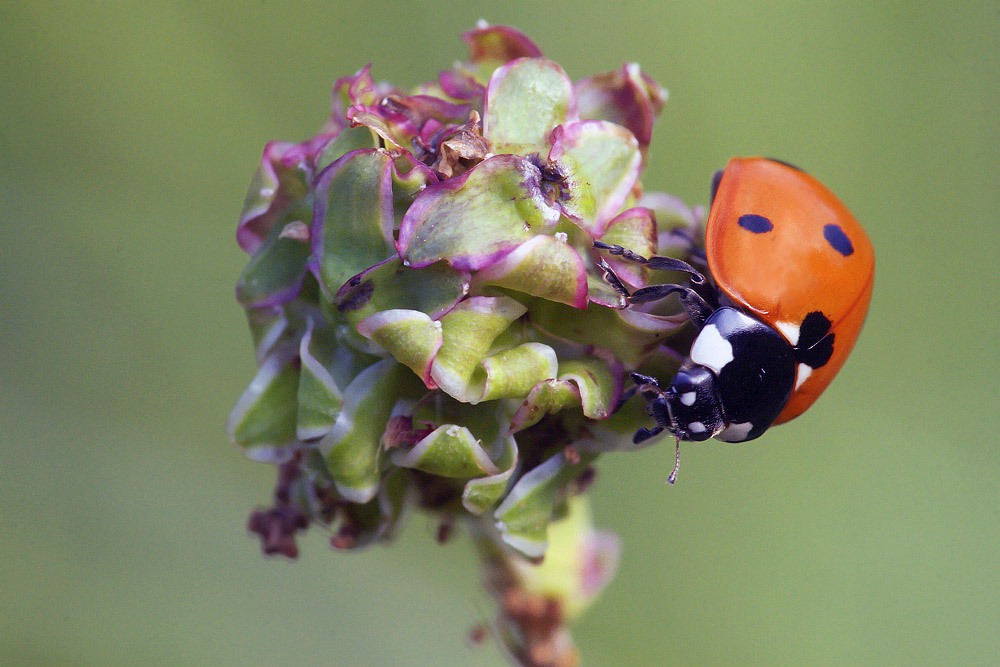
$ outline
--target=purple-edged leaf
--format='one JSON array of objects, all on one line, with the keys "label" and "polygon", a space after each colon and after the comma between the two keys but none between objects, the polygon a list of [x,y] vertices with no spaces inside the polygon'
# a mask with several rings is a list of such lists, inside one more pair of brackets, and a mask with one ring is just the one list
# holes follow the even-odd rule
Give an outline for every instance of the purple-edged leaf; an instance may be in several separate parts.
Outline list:
[{"label": "purple-edged leaf", "polygon": [[433,320],[423,312],[412,310],[395,309],[378,312],[362,320],[356,327],[359,333],[377,344],[398,361],[413,370],[430,389],[435,387],[430,375],[432,362],[443,342],[442,327],[441,323]]},{"label": "purple-edged leaf", "polygon": [[315,159],[315,174],[320,172],[339,158],[350,152],[357,150],[377,148],[376,136],[366,127],[348,127],[342,131],[333,139],[324,144],[317,152]]},{"label": "purple-edged leaf", "polygon": [[440,320],[444,341],[432,365],[431,376],[435,383],[446,393],[462,402],[475,403],[480,399],[485,378],[473,378],[497,337],[526,312],[526,308],[516,301],[507,297],[470,297],[460,303]]},{"label": "purple-edged leaf", "polygon": [[586,308],[588,298],[586,266],[575,249],[566,243],[559,233],[554,236],[538,236],[525,242],[502,259],[478,272],[474,279],[474,285],[496,285],[580,308]]},{"label": "purple-edged leaf", "polygon": [[564,203],[564,207],[579,220],[578,224],[593,236],[601,237],[608,222],[618,214],[637,181],[641,165],[641,155],[636,139],[627,129],[609,122],[592,120],[572,123],[558,127],[552,132],[552,148],[548,156],[575,184],[573,201]]},{"label": "purple-edged leaf", "polygon": [[250,308],[245,311],[254,347],[256,363],[260,366],[279,340],[289,331],[288,321],[284,308],[280,306],[272,306],[261,308]]},{"label": "purple-edged leaf", "polygon": [[[657,227],[652,211],[643,207],[633,207],[616,216],[608,225],[601,241],[610,244],[619,245],[647,258],[657,254]],[[646,285],[646,273],[641,264],[625,260],[608,253],[601,253],[620,279],[634,286],[641,287]]]},{"label": "purple-edged leaf", "polygon": [[379,479],[377,456],[381,438],[393,406],[400,397],[414,392],[415,379],[409,371],[392,359],[384,359],[361,372],[343,391],[345,401],[331,431],[319,441],[319,449],[324,455],[331,475],[335,481],[337,490],[341,495],[352,502],[361,503],[369,501],[377,491]]},{"label": "purple-edged leaf", "polygon": [[462,69],[441,71],[439,75],[439,84],[443,93],[453,99],[469,102],[473,109],[482,112],[486,87],[485,83],[488,79],[488,75],[484,78],[484,83],[479,83],[473,74]]},{"label": "purple-edged leaf", "polygon": [[587,419],[604,420],[611,415],[621,397],[624,373],[620,363],[615,360],[610,362],[594,357],[586,357],[568,361],[560,365],[558,379],[572,383],[577,387],[581,400],[581,408]]},{"label": "purple-edged leaf", "polygon": [[265,147],[260,165],[252,180],[245,198],[242,213],[237,230],[237,242],[243,250],[253,255],[264,242],[275,225],[280,223],[288,209],[297,207],[300,200],[308,195],[308,184],[312,176],[311,157],[304,145],[282,142],[271,142]]},{"label": "purple-edged leaf", "polygon": [[471,107],[466,104],[456,104],[428,95],[388,96],[371,105],[354,105],[347,110],[347,116],[353,124],[367,126],[389,144],[410,152],[422,159],[429,150],[427,146],[434,134],[444,127],[463,123],[468,117]]},{"label": "purple-edged leaf", "polygon": [[610,286],[600,275],[588,272],[588,297],[590,302],[604,307],[616,309],[623,309],[628,305],[624,297]]},{"label": "purple-edged leaf", "polygon": [[[262,307],[282,304],[293,299],[297,296],[306,273],[307,264],[311,254],[308,231],[312,215],[311,197],[305,196],[296,201],[294,206],[289,206],[281,216],[281,225],[273,226],[268,236],[254,254],[241,274],[236,287],[236,299],[245,307]],[[305,230],[305,238],[299,233],[298,229]]]},{"label": "purple-edged leaf", "polygon": [[334,304],[338,311],[352,326],[356,326],[361,320],[381,311],[396,309],[406,309],[426,313],[432,319],[437,319],[452,308],[469,290],[469,274],[452,268],[443,262],[417,269],[403,266],[402,261],[396,256],[366,270],[348,280],[335,295]]},{"label": "purple-edged leaf", "polygon": [[476,29],[463,33],[462,38],[466,43],[469,49],[469,57],[471,62],[490,61],[497,61],[501,63],[505,63],[517,58],[527,57],[534,58],[543,56],[541,50],[522,32],[512,27],[500,25],[491,26],[482,22]]},{"label": "purple-edged leaf", "polygon": [[581,404],[579,391],[575,384],[560,379],[548,379],[537,383],[531,390],[513,417],[510,428],[512,433],[521,431],[537,423],[548,414],[554,414],[571,407],[577,406]]},{"label": "purple-edged leaf", "polygon": [[402,258],[413,267],[422,267],[443,259],[458,269],[477,270],[490,265],[533,236],[550,232],[558,222],[560,213],[547,199],[541,188],[541,171],[529,161],[515,155],[500,155],[485,160],[462,176],[430,185],[420,193],[402,220],[397,244]]},{"label": "purple-edged leaf", "polygon": [[654,121],[661,111],[667,99],[667,91],[642,71],[636,63],[629,63],[618,70],[593,76],[577,82],[574,89],[581,118],[606,120],[628,128],[635,136],[643,149],[650,144]]},{"label": "purple-edged leaf", "polygon": [[298,395],[297,435],[302,441],[320,437],[329,432],[339,415],[344,399],[343,391],[359,373],[379,360],[378,358],[352,349],[344,345],[338,333],[338,325],[316,327],[311,319],[300,342],[299,353],[301,364]]},{"label": "purple-edged leaf", "polygon": [[557,507],[563,504],[568,492],[568,485],[579,476],[596,456],[585,452],[571,464],[560,452],[533,469],[520,478],[494,513],[497,528],[503,541],[529,558],[538,558],[545,555],[547,544],[547,528]]},{"label": "purple-edged leaf", "polygon": [[329,126],[338,130],[349,127],[349,123],[346,113],[349,107],[356,105],[373,105],[383,96],[392,92],[392,88],[386,84],[376,84],[371,75],[371,64],[369,63],[352,76],[343,77],[335,81],[332,92],[332,111]]},{"label": "purple-edged leaf", "polygon": [[359,150],[347,154],[333,163],[318,176],[316,185],[314,220],[312,234],[312,252],[318,264],[318,277],[328,293],[334,294],[347,279],[393,255],[392,235],[393,225],[392,194],[392,158],[387,152],[379,150]]},{"label": "purple-edged leaf", "polygon": [[295,347],[285,346],[268,356],[246,390],[234,406],[227,423],[227,432],[234,443],[248,450],[248,456],[257,449],[274,450],[296,442],[296,429],[297,393],[299,374]]},{"label": "purple-edged leaf", "polygon": [[572,83],[558,64],[542,58],[520,58],[498,68],[490,79],[486,94],[484,116],[484,136],[494,145],[494,152],[527,154],[533,152],[545,153],[549,146],[549,135],[558,125],[576,120],[576,112],[572,90]]},{"label": "purple-edged leaf", "polygon": [[503,449],[499,457],[492,460],[500,472],[495,474],[470,480],[464,487],[462,497],[462,505],[472,514],[478,516],[493,508],[500,500],[505,492],[509,481],[516,467],[518,456],[518,450],[514,437],[508,436],[503,439]]}]

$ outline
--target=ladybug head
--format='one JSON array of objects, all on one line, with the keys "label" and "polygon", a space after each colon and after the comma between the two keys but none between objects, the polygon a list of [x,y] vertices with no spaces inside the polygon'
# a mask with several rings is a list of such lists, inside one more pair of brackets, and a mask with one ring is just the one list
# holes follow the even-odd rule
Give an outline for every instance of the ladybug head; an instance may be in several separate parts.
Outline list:
[{"label": "ladybug head", "polygon": [[704,441],[720,433],[726,426],[716,383],[716,376],[709,368],[695,364],[678,372],[672,382],[656,403],[663,403],[657,410],[650,406],[651,416],[662,426],[679,439],[691,441]]}]

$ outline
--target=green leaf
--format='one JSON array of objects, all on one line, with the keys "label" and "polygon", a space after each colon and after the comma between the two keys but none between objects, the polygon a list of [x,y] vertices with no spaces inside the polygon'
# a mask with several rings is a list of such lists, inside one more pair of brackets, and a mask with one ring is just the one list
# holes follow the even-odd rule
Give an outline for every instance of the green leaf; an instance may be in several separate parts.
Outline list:
[{"label": "green leaf", "polygon": [[618,365],[613,373],[605,360],[594,357],[587,357],[560,363],[558,379],[541,381],[533,387],[514,416],[510,427],[512,432],[523,430],[535,424],[547,414],[553,414],[570,407],[581,406],[584,415],[591,419],[602,420],[610,416],[621,394],[622,370]]},{"label": "green leaf", "polygon": [[552,149],[548,156],[569,178],[574,196],[564,205],[568,213],[579,219],[578,224],[593,236],[600,239],[609,221],[621,210],[638,179],[642,159],[637,140],[627,129],[609,122],[592,120],[572,123],[558,127],[553,132]]},{"label": "green leaf", "polygon": [[474,374],[471,387],[482,391],[476,401],[484,401],[502,398],[519,398],[526,395],[534,385],[541,381],[555,376],[558,366],[557,354],[550,346],[535,342],[529,342],[487,357],[482,362]]},{"label": "green leaf", "polygon": [[474,387],[473,375],[489,351],[495,339],[526,311],[525,307],[509,297],[471,297],[461,302],[440,320],[442,327],[443,343],[432,364],[431,377],[442,390],[462,402],[477,403],[480,399],[485,377],[479,378]]},{"label": "green leaf", "polygon": [[496,263],[483,269],[476,274],[473,288],[476,292],[482,284],[496,285],[584,309],[588,301],[588,293],[586,267],[578,252],[565,241],[564,235],[558,233],[554,236],[538,236],[525,242]]},{"label": "green leaf", "polygon": [[328,330],[321,330],[319,336],[313,336],[316,330],[310,325],[300,343],[300,354],[301,364],[298,395],[297,435],[299,439],[307,440],[323,436],[332,428],[343,404],[343,395],[341,390],[328,367],[334,364],[335,354],[328,344],[324,344],[332,332]]},{"label": "green leaf", "polygon": [[376,493],[378,486],[377,453],[391,410],[398,399],[413,393],[413,384],[407,381],[411,375],[393,359],[385,359],[365,369],[344,389],[345,402],[331,431],[319,441],[319,449],[324,455],[338,492],[350,501],[358,503],[368,502]]},{"label": "green leaf", "polygon": [[[609,244],[619,245],[647,258],[657,254],[657,225],[651,210],[642,207],[633,207],[621,213],[612,220],[600,240]],[[641,287],[647,284],[646,272],[644,265],[628,261],[606,253],[604,256],[619,278],[636,287]]]},{"label": "green leaf", "polygon": [[296,420],[299,373],[295,350],[286,346],[274,352],[264,360],[248,388],[238,400],[228,419],[227,430],[234,443],[247,449],[248,457],[266,459],[272,456],[269,452],[297,442]]},{"label": "green leaf", "polygon": [[560,601],[562,609],[568,619],[576,618],[587,609],[614,576],[620,559],[620,540],[611,532],[594,530],[587,495],[569,497],[567,516],[549,524],[547,533],[549,542],[543,561],[538,564],[518,559],[510,561],[525,589]]},{"label": "green leaf", "polygon": [[360,150],[347,154],[330,165],[317,179],[315,196],[316,200],[312,245],[312,250],[319,260],[319,273],[322,284],[330,294],[336,293],[347,279],[394,255],[391,179],[392,158],[383,150]]},{"label": "green leaf", "polygon": [[451,309],[469,290],[468,274],[454,269],[443,262],[417,269],[406,267],[397,256],[368,269],[346,282],[334,297],[334,305],[350,325],[356,326],[363,320],[379,312],[398,309],[417,311],[424,313],[435,319]]},{"label": "green leaf", "polygon": [[315,159],[315,169],[317,174],[344,155],[355,150],[370,149],[377,148],[377,142],[374,134],[367,127],[349,127],[342,130],[337,136],[323,147]]},{"label": "green leaf", "polygon": [[560,213],[542,190],[542,173],[532,162],[515,155],[497,155],[485,160],[462,176],[430,185],[418,196],[403,218],[400,227],[398,245],[401,257],[411,266],[422,267],[443,259],[456,268],[466,270],[477,270],[488,266],[537,234],[549,234],[558,223]]},{"label": "green leaf", "polygon": [[398,361],[411,369],[429,386],[433,386],[430,374],[432,361],[443,343],[442,325],[420,311],[401,309],[393,309],[376,313],[366,318],[358,324],[357,330],[362,335],[378,344]]},{"label": "green leaf", "polygon": [[475,515],[481,515],[495,506],[503,496],[506,491],[508,483],[516,467],[518,450],[514,437],[509,436],[503,439],[504,447],[501,456],[494,462],[500,472],[468,481],[463,489],[462,504],[469,512]]},{"label": "green leaf", "polygon": [[453,424],[446,424],[439,427],[415,444],[411,450],[397,453],[393,456],[393,462],[397,465],[418,470],[442,477],[462,479],[468,479],[500,473],[469,428]]},{"label": "green leaf", "polygon": [[547,528],[557,508],[565,501],[568,485],[582,473],[596,455],[585,453],[573,464],[560,452],[533,469],[520,478],[494,513],[497,527],[504,542],[530,558],[538,558],[545,554],[547,543]]},{"label": "green leaf", "polygon": [[493,74],[487,87],[484,117],[484,136],[493,143],[495,153],[514,153],[547,152],[549,145],[549,136],[554,128],[574,117],[572,83],[559,65],[545,58],[522,58],[498,68]]},{"label": "green leaf", "polygon": [[[306,197],[297,201],[295,206],[288,208],[252,257],[242,272],[237,283],[236,293],[237,299],[244,307],[257,307],[283,303],[295,297],[305,276],[307,262],[311,253],[308,231],[312,218],[312,206],[311,197]],[[294,236],[296,228],[304,230],[305,238]]]},{"label": "green leaf", "polygon": [[333,539],[332,544],[339,550],[351,550],[364,548],[374,543],[391,538],[405,511],[409,494],[409,481],[405,471],[397,468],[390,471],[382,482],[375,497],[365,503],[349,503],[341,508],[341,521],[339,530],[345,530],[350,536],[349,540]]}]

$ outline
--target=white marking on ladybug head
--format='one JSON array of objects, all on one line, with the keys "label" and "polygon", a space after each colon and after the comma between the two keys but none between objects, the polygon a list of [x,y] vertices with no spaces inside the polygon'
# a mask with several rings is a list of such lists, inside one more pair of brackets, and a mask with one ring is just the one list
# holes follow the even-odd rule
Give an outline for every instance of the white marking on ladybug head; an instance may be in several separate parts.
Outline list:
[{"label": "white marking on ladybug head", "polygon": [[688,430],[692,433],[702,433],[707,430],[704,424],[698,421],[688,423]]},{"label": "white marking on ladybug head", "polygon": [[683,393],[680,397],[680,401],[683,405],[687,406],[691,406],[695,403],[697,396],[696,392],[692,391]]},{"label": "white marking on ladybug head", "polygon": [[797,390],[806,380],[811,374],[813,369],[805,363],[799,363],[797,367],[797,376],[794,389]]},{"label": "white marking on ladybug head", "polygon": [[716,436],[717,439],[728,442],[739,442],[744,441],[749,433],[753,429],[753,424],[749,422],[731,424]]},{"label": "white marking on ladybug head", "polygon": [[715,324],[709,324],[703,328],[693,343],[690,354],[691,359],[696,363],[708,367],[717,373],[734,358],[732,344],[722,336]]},{"label": "white marking on ladybug head", "polygon": [[779,331],[789,342],[793,347],[797,345],[800,335],[800,326],[791,322],[778,322],[774,325]]}]

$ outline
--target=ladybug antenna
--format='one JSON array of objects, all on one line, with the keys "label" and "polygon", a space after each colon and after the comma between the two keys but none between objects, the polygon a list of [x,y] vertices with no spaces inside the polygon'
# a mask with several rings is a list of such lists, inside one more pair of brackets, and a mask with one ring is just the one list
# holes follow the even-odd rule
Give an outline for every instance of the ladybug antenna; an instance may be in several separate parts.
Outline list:
[{"label": "ladybug antenna", "polygon": [[680,460],[680,439],[675,437],[676,446],[675,455],[675,464],[673,469],[667,479],[667,483],[674,484],[679,470]]}]

